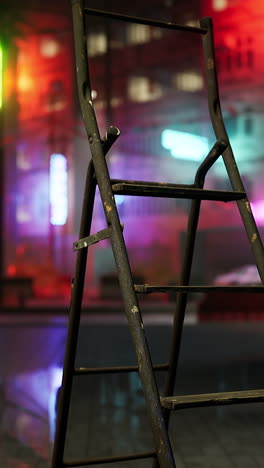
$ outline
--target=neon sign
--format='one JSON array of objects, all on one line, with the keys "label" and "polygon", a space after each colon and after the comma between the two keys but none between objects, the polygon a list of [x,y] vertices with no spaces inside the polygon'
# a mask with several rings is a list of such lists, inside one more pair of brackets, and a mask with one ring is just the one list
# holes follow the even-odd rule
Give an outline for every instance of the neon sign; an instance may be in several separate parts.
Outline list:
[{"label": "neon sign", "polygon": [[198,136],[190,133],[173,130],[165,129],[161,135],[161,144],[165,149],[169,150],[172,156],[176,158],[188,160],[193,161],[201,161],[207,154],[209,150],[208,139],[205,137]]},{"label": "neon sign", "polygon": [[65,156],[61,154],[52,154],[50,158],[50,201],[51,213],[50,220],[51,224],[56,225],[63,225],[66,223],[68,214],[68,183],[67,164],[67,160]]},{"label": "neon sign", "polygon": [[1,43],[0,44],[0,109],[2,108],[3,102],[3,49]]}]

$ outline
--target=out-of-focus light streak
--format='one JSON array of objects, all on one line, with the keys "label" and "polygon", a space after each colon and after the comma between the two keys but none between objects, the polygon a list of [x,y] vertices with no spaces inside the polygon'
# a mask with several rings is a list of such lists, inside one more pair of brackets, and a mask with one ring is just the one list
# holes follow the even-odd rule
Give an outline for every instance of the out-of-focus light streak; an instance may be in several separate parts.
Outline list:
[{"label": "out-of-focus light streak", "polygon": [[201,161],[207,154],[209,150],[208,138],[195,135],[190,133],[167,129],[162,131],[161,138],[161,144],[165,149],[169,150],[172,156],[176,158],[188,160],[193,161]]},{"label": "out-of-focus light streak", "polygon": [[3,49],[1,43],[0,44],[0,109],[2,109],[3,103]]},{"label": "out-of-focus light streak", "polygon": [[68,182],[67,165],[67,161],[65,156],[61,154],[52,154],[50,158],[50,194],[51,216],[50,220],[51,224],[56,225],[63,225],[66,223],[68,214]]},{"label": "out-of-focus light streak", "polygon": [[51,389],[55,391],[57,391],[60,387],[62,383],[62,381],[63,369],[60,367],[53,367],[50,369],[51,377]]}]

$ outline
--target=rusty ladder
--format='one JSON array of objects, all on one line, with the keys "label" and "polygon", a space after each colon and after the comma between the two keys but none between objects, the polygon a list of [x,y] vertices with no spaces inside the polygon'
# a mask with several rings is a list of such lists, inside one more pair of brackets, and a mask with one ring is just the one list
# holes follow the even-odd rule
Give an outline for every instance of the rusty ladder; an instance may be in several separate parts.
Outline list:
[{"label": "rusty ladder", "polygon": [[[92,158],[88,166],[82,212],[79,239],[74,245],[77,255],[71,302],[64,368],[52,462],[52,468],[75,467],[122,462],[129,460],[153,458],[154,466],[162,468],[174,468],[176,464],[168,432],[171,410],[203,406],[223,405],[264,401],[264,390],[244,391],[182,396],[173,396],[187,296],[188,292],[216,291],[221,287],[213,286],[189,286],[193,253],[201,200],[236,201],[250,243],[252,247],[256,263],[262,282],[264,281],[264,262],[263,247],[234,157],[223,121],[220,104],[214,54],[212,23],[211,18],[203,18],[200,22],[200,27],[192,27],[139,18],[132,18],[127,16],[85,8],[82,0],[72,0],[72,6],[77,78],[80,104],[91,152]],[[110,127],[104,139],[100,137],[92,100],[87,55],[85,18],[86,14],[104,16],[110,18],[153,26],[184,31],[202,36],[206,66],[209,111],[216,138],[216,142],[198,169],[193,184],[185,185],[123,180],[111,180],[109,174],[105,156],[119,135],[119,130],[115,127]],[[141,380],[150,425],[152,429],[154,450],[150,452],[81,460],[64,461],[64,452],[73,377],[77,375],[85,375],[103,372],[138,372]],[[134,285],[115,198],[115,194],[192,199],[189,216],[185,249],[180,286],[166,286]],[[110,239],[115,260],[125,311],[137,361],[137,366],[102,368],[75,368],[75,359],[80,319],[88,250],[89,246],[106,238]],[[137,297],[138,293],[168,292],[177,291],[176,309],[174,316],[172,339],[168,363],[153,366]],[[221,155],[223,158],[233,191],[204,190],[203,186],[207,172]],[[96,186],[98,186],[107,224],[107,228],[95,234],[90,234]],[[155,370],[165,370],[166,374],[164,392],[160,397],[155,376]],[[239,287],[224,287],[225,291],[255,291],[263,292],[263,286]]]}]

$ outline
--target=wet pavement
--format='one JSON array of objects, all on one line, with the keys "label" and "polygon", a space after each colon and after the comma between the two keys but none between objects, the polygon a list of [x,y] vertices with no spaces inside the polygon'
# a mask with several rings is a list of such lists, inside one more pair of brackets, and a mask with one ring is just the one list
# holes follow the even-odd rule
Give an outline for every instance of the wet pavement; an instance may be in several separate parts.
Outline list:
[{"label": "wet pavement", "polygon": [[[60,383],[65,344],[67,319],[64,315],[29,316],[14,316],[0,316],[0,349],[2,357],[0,361],[1,392],[0,399],[1,417],[0,466],[7,468],[42,468],[50,466],[54,429],[56,393]],[[146,415],[140,382],[136,373],[115,375],[75,377],[74,381],[65,454],[66,460],[113,455],[152,450],[152,438]],[[190,319],[184,328],[181,356],[175,394],[189,394],[264,388],[264,322],[193,323]],[[181,410],[172,414],[171,427],[171,438],[178,468],[199,468],[264,467],[264,405],[260,403],[222,407]],[[91,314],[84,317],[80,331],[76,364],[84,366],[135,365],[134,355],[124,318],[118,314],[97,315]],[[169,346],[171,315],[167,314],[145,315],[146,331],[154,363],[166,362]],[[149,460],[109,464],[121,468],[150,468],[153,463]],[[161,389],[163,377],[160,371],[157,376]]]}]

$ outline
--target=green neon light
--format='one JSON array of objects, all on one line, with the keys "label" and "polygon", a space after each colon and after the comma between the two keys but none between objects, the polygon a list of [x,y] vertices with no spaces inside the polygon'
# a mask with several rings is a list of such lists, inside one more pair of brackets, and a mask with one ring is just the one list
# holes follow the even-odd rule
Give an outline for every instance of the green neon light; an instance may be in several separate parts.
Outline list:
[{"label": "green neon light", "polygon": [[207,154],[209,150],[208,138],[185,132],[174,130],[168,129],[162,130],[161,139],[161,145],[166,149],[168,149],[173,157],[193,161],[201,161]]},{"label": "green neon light", "polygon": [[3,51],[1,43],[0,45],[0,109],[2,108],[3,102]]}]

